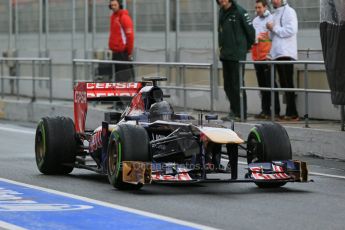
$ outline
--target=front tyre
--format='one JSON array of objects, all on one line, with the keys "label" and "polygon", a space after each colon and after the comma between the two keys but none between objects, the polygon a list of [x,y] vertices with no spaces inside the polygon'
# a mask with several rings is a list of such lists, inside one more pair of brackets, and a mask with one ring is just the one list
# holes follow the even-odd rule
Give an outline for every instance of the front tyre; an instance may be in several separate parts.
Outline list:
[{"label": "front tyre", "polygon": [[151,157],[149,149],[149,138],[146,130],[142,127],[135,125],[123,124],[119,124],[113,131],[110,136],[108,148],[107,164],[108,178],[111,185],[118,189],[125,190],[137,190],[141,188],[144,184],[132,184],[123,182],[122,177],[122,161],[132,161],[151,162]]},{"label": "front tyre", "polygon": [[[250,132],[248,136],[247,143],[247,160],[248,164],[253,163],[291,160],[292,158],[291,144],[287,133],[284,127],[277,123],[271,122],[267,122],[265,123],[257,124]],[[280,187],[286,184],[286,182],[256,182],[256,185],[261,188],[273,188]]]},{"label": "front tyre", "polygon": [[39,122],[37,126],[35,138],[35,151],[36,163],[38,168],[41,173],[46,174],[67,174],[73,171],[76,155],[76,149],[75,130],[73,121],[69,118],[63,117],[43,117]]}]

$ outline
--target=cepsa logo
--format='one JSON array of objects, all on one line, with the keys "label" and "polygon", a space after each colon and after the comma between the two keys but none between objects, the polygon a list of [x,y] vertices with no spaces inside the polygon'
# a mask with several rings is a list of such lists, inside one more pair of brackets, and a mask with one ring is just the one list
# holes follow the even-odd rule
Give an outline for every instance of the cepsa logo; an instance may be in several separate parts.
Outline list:
[{"label": "cepsa logo", "polygon": [[138,90],[139,88],[140,90],[141,84],[139,83],[87,83],[87,98],[109,97],[124,97],[126,96],[131,97],[135,96]]},{"label": "cepsa logo", "polygon": [[126,83],[87,83],[87,90],[98,89],[137,89],[141,86],[140,85],[139,83],[131,82],[133,83],[128,83],[124,82]]}]

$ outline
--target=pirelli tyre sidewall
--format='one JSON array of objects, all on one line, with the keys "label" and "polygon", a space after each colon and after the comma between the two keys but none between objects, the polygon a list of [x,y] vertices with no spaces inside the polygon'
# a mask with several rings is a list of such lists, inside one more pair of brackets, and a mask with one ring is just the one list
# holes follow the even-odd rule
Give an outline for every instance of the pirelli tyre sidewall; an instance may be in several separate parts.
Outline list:
[{"label": "pirelli tyre sidewall", "polygon": [[151,154],[149,150],[149,139],[148,135],[146,131],[143,127],[135,125],[125,124],[120,124],[113,130],[110,136],[109,141],[107,159],[107,172],[109,181],[111,185],[118,189],[125,190],[133,190],[140,189],[144,184],[131,184],[123,182],[122,177],[122,161],[134,161],[151,162],[152,160]]},{"label": "pirelli tyre sidewall", "polygon": [[36,163],[38,168],[41,173],[46,174],[67,174],[73,171],[76,155],[76,149],[75,130],[73,121],[69,118],[65,117],[43,117],[38,123],[36,131],[35,140],[35,151]]},{"label": "pirelli tyre sidewall", "polygon": [[[247,160],[248,164],[255,162],[266,162],[277,161],[292,160],[292,153],[290,140],[286,131],[284,127],[277,123],[271,122],[266,122],[264,123],[258,124],[253,128],[251,130],[248,136],[247,143]],[[259,187],[268,188],[284,186],[287,183],[285,182],[273,183],[256,183]]]}]

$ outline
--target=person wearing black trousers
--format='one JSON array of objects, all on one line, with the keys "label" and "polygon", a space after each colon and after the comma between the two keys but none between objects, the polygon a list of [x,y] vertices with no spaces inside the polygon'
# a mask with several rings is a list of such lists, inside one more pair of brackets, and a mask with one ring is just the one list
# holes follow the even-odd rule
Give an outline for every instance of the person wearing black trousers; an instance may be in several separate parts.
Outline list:
[{"label": "person wearing black trousers", "polygon": [[[219,19],[218,34],[220,58],[223,68],[224,90],[230,102],[230,110],[228,116],[221,118],[225,121],[234,120],[239,120],[241,115],[240,106],[240,81],[239,60],[246,60],[246,55],[254,42],[255,38],[255,31],[252,24],[252,20],[246,10],[239,5],[235,0],[216,0],[220,7],[219,14]],[[243,96],[244,102],[244,118],[246,118],[246,99],[245,92]]]},{"label": "person wearing black trousers", "polygon": [[[293,64],[280,64],[276,66],[279,77],[279,81],[282,88],[294,88],[293,75],[293,71],[294,67]],[[286,100],[286,114],[284,118],[283,116],[283,119],[288,120],[299,120],[298,114],[295,101],[296,100],[296,96],[295,92],[285,92]],[[280,57],[282,58],[278,58],[275,60],[286,61],[291,61],[295,60],[289,57]]]},{"label": "person wearing black trousers", "polygon": [[[298,21],[296,11],[290,7],[286,0],[271,0],[273,7],[276,9],[273,15],[273,20],[265,25],[270,32],[272,40],[272,47],[270,53],[273,60],[280,61],[290,61],[298,59],[297,50],[297,43]],[[294,88],[293,75],[293,64],[277,64],[276,67],[279,77],[280,86],[283,88]],[[286,112],[283,120],[299,120],[299,118],[296,106],[296,94],[293,92],[285,92],[286,102]]]},{"label": "person wearing black trousers", "polygon": [[[268,29],[266,28],[266,24],[272,20],[272,15],[268,9],[268,4],[267,0],[256,0],[255,8],[256,16],[253,21],[253,25],[255,29],[256,36],[255,43],[252,48],[252,59],[255,61],[265,61],[269,59],[269,55],[272,43]],[[268,88],[271,87],[271,75],[270,66],[267,64],[254,64],[255,69],[258,83],[259,87],[264,87]],[[271,92],[267,91],[261,91],[261,112],[254,117],[260,119],[268,119],[271,115]],[[280,111],[279,96],[278,92],[275,92],[275,117],[279,117]],[[274,87],[277,88],[277,84],[274,80]]]}]

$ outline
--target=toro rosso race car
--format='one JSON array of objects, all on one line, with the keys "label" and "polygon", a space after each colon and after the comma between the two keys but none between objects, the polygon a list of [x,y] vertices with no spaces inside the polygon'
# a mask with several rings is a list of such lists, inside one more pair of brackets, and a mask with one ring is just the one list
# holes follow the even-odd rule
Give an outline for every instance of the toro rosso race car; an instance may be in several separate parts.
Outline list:
[{"label": "toro rosso race car", "polygon": [[[197,120],[187,114],[175,113],[169,103],[165,101],[162,89],[157,85],[157,81],[167,79],[156,77],[154,78],[144,78],[142,82],[120,83],[105,83],[79,82],[74,89],[74,121],[67,117],[45,117],[40,120],[37,127],[35,139],[35,151],[37,167],[42,174],[70,174],[74,168],[88,169],[107,176],[111,185],[119,189],[138,189],[147,184],[154,183],[238,182],[253,182],[258,186],[264,188],[279,187],[289,182],[307,182],[308,173],[306,163],[292,160],[291,144],[286,131],[282,126],[276,123],[264,123],[256,125],[250,132],[246,141],[239,137],[232,128],[222,126],[213,121],[217,119],[217,115],[206,115],[200,114]],[[116,101],[125,98],[132,100],[124,112],[106,112],[104,122],[94,130],[86,130],[85,125],[88,106],[88,101]],[[248,165],[242,179],[238,179],[238,148],[246,149]],[[209,174],[227,174],[226,178],[215,178]],[[228,164],[222,164],[223,158],[228,158]]]}]

